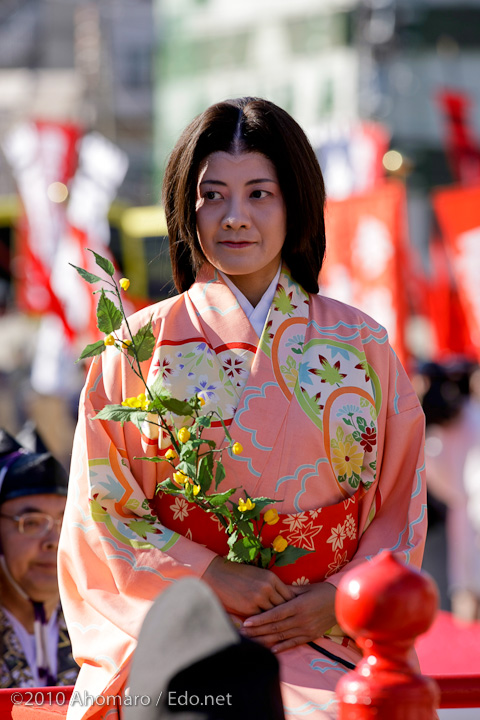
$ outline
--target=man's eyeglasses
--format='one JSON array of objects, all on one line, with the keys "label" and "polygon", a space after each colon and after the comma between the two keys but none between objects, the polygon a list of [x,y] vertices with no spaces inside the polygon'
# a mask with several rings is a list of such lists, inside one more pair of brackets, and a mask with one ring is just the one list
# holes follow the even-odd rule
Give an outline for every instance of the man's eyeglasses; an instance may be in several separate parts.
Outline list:
[{"label": "man's eyeglasses", "polygon": [[0,517],[7,518],[12,520],[17,523],[19,532],[30,537],[43,537],[49,534],[55,524],[60,531],[62,522],[62,518],[53,518],[50,514],[39,512],[29,512],[14,516],[0,513]]}]

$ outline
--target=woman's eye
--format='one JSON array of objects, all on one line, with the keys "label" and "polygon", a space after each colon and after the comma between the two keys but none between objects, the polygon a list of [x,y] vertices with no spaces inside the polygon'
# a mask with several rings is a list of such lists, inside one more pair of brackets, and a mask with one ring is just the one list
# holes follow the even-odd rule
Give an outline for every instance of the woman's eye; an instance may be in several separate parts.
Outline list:
[{"label": "woman's eye", "polygon": [[204,195],[205,199],[210,200],[215,200],[219,198],[220,197],[220,193],[218,191],[214,191],[212,190],[210,191],[206,191]]},{"label": "woman's eye", "polygon": [[255,199],[262,199],[266,197],[269,193],[265,190],[259,189],[257,189],[252,191],[251,196]]}]

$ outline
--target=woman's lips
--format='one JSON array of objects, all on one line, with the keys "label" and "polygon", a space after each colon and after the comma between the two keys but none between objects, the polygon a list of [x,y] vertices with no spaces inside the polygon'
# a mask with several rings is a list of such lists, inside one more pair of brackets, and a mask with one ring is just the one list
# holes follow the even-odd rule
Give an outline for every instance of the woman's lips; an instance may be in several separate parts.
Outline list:
[{"label": "woman's lips", "polygon": [[223,241],[222,240],[221,245],[231,248],[242,248],[250,246],[252,243],[248,241]]}]

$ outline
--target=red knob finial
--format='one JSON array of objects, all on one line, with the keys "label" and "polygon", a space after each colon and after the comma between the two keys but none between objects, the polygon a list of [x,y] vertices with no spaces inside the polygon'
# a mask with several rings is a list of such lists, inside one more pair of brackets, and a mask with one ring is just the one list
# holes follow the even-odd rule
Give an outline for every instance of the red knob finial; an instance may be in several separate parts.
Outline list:
[{"label": "red knob finial", "polygon": [[344,677],[336,687],[339,700],[339,720],[363,720],[369,718],[380,720],[399,720],[407,717],[411,720],[433,720],[438,702],[438,689],[433,681],[417,674],[418,665],[413,650],[415,639],[429,628],[434,619],[438,603],[438,592],[432,579],[426,574],[403,564],[390,551],[384,553],[346,574],[338,589],[336,604],[336,612],[339,623],[363,650],[364,657],[355,670]]}]

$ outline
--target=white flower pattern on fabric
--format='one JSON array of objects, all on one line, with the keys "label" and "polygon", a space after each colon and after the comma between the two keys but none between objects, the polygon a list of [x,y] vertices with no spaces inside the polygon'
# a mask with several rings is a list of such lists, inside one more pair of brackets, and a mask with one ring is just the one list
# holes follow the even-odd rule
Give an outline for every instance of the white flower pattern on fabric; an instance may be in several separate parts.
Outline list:
[{"label": "white flower pattern on fabric", "polygon": [[324,525],[315,527],[312,521],[307,522],[307,523],[297,526],[296,530],[286,536],[288,543],[311,551],[315,551],[315,547],[313,538],[320,533]]},{"label": "white flower pattern on fabric", "polygon": [[292,532],[301,528],[308,522],[307,513],[303,512],[298,514],[293,514],[287,515],[284,520],[285,524],[289,526],[289,530]]},{"label": "white flower pattern on fabric", "polygon": [[301,586],[308,585],[310,584],[310,580],[307,577],[303,576],[292,582],[292,585],[297,586]]},{"label": "white flower pattern on fabric", "polygon": [[355,521],[352,515],[348,514],[345,520],[344,526],[344,530],[349,539],[355,539],[357,531]]},{"label": "white flower pattern on fabric", "polygon": [[327,542],[331,544],[334,552],[338,550],[343,548],[343,543],[346,538],[346,534],[345,530],[344,525],[338,524],[336,528],[331,527],[331,535]]},{"label": "white flower pattern on fabric", "polygon": [[174,503],[170,507],[174,514],[173,516],[174,520],[178,520],[183,521],[189,514],[188,502],[184,498],[176,497]]},{"label": "white flower pattern on fabric", "polygon": [[328,565],[329,569],[325,576],[327,577],[335,573],[347,564],[348,560],[347,555],[347,551],[344,552],[343,555],[337,551],[335,555],[334,561]]}]

